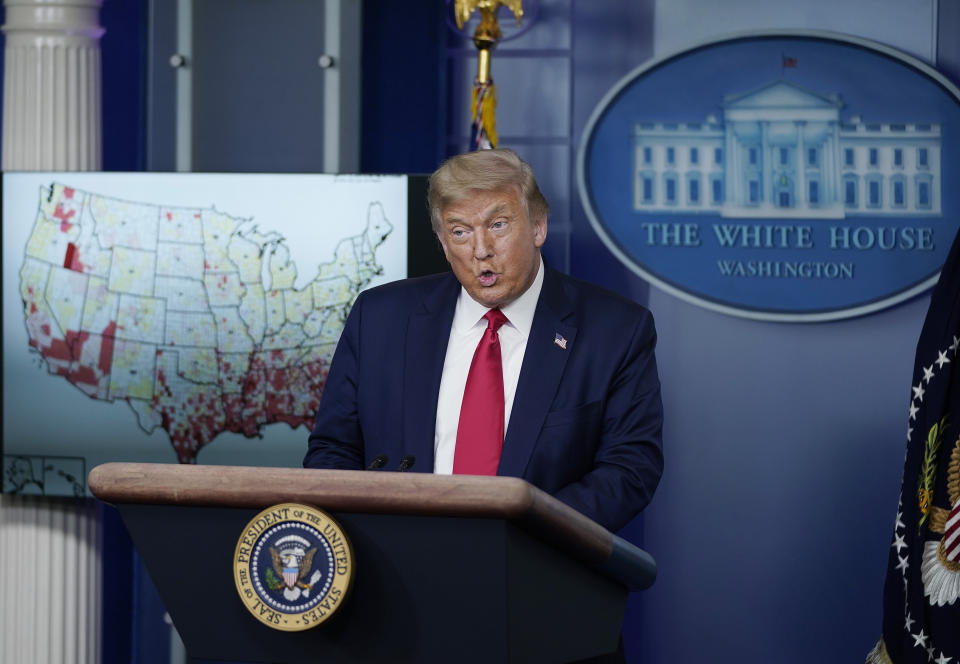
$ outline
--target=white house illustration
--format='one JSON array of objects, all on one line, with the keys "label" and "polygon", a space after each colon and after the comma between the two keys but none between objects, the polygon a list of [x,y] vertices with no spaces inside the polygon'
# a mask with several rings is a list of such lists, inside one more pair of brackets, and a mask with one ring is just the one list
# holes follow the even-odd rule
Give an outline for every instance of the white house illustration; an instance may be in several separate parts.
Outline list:
[{"label": "white house illustration", "polygon": [[723,217],[838,218],[853,215],[939,216],[941,212],[941,125],[926,123],[864,123],[858,115],[842,121],[839,113],[843,105],[838,94],[820,95],[781,79],[752,92],[724,97],[722,122],[710,114],[704,123],[640,123],[635,126],[634,165],[634,207],[635,211],[720,213]]}]

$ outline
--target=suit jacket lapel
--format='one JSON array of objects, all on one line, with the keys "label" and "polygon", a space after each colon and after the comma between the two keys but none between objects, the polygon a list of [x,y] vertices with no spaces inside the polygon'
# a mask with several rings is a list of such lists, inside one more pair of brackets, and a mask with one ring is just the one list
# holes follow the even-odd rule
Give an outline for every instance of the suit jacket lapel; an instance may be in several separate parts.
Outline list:
[{"label": "suit jacket lapel", "polygon": [[[561,276],[547,268],[525,352],[498,471],[499,475],[522,477],[544,421],[555,396],[562,377],[570,346],[575,340],[577,329],[570,320],[572,309],[563,289]],[[566,339],[567,350],[556,343],[557,333]]]},{"label": "suit jacket lapel", "polygon": [[[421,472],[432,472],[434,463],[434,444],[437,401],[448,339],[460,285],[452,274],[424,298],[423,306],[409,317],[406,333],[404,367],[403,449],[416,457],[414,469]],[[391,466],[398,464],[401,459],[390,459]]]}]

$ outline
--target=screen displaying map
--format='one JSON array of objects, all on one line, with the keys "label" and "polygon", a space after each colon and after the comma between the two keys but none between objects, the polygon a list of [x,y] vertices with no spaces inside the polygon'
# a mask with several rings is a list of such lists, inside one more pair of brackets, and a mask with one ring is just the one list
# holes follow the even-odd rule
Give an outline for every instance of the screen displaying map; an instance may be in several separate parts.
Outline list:
[{"label": "screen displaying map", "polygon": [[372,176],[104,173],[10,173],[3,176],[3,491],[53,495],[83,495],[89,469],[109,460],[299,467],[337,340],[349,309],[361,289],[407,276],[407,177]]}]

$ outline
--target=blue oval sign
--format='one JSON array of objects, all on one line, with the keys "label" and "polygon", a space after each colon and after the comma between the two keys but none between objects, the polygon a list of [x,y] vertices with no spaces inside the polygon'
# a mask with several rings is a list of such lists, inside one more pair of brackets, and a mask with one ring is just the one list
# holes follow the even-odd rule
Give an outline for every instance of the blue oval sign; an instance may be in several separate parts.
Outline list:
[{"label": "blue oval sign", "polygon": [[620,81],[598,105],[585,131],[578,162],[579,191],[591,223],[614,254],[643,278],[683,299],[729,314],[768,320],[807,321],[838,319],[875,311],[913,296],[934,285],[960,222],[960,201],[950,186],[960,134],[960,91],[937,72],[914,58],[875,43],[821,33],[795,32],[743,35],[704,44],[642,66]]}]

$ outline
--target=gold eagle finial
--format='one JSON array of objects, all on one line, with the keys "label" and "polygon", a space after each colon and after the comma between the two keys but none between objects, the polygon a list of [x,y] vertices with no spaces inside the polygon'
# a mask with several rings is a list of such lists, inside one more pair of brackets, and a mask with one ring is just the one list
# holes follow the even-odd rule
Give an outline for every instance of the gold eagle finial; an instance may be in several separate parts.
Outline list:
[{"label": "gold eagle finial", "polygon": [[[519,26],[523,15],[522,0],[455,0],[454,9],[457,25],[460,29],[466,24],[474,10],[478,10],[481,15],[481,21],[474,35],[474,43],[480,42],[494,43],[502,37],[496,15],[497,11],[501,5],[510,9],[516,18]],[[478,43],[478,48],[482,47]]]}]

